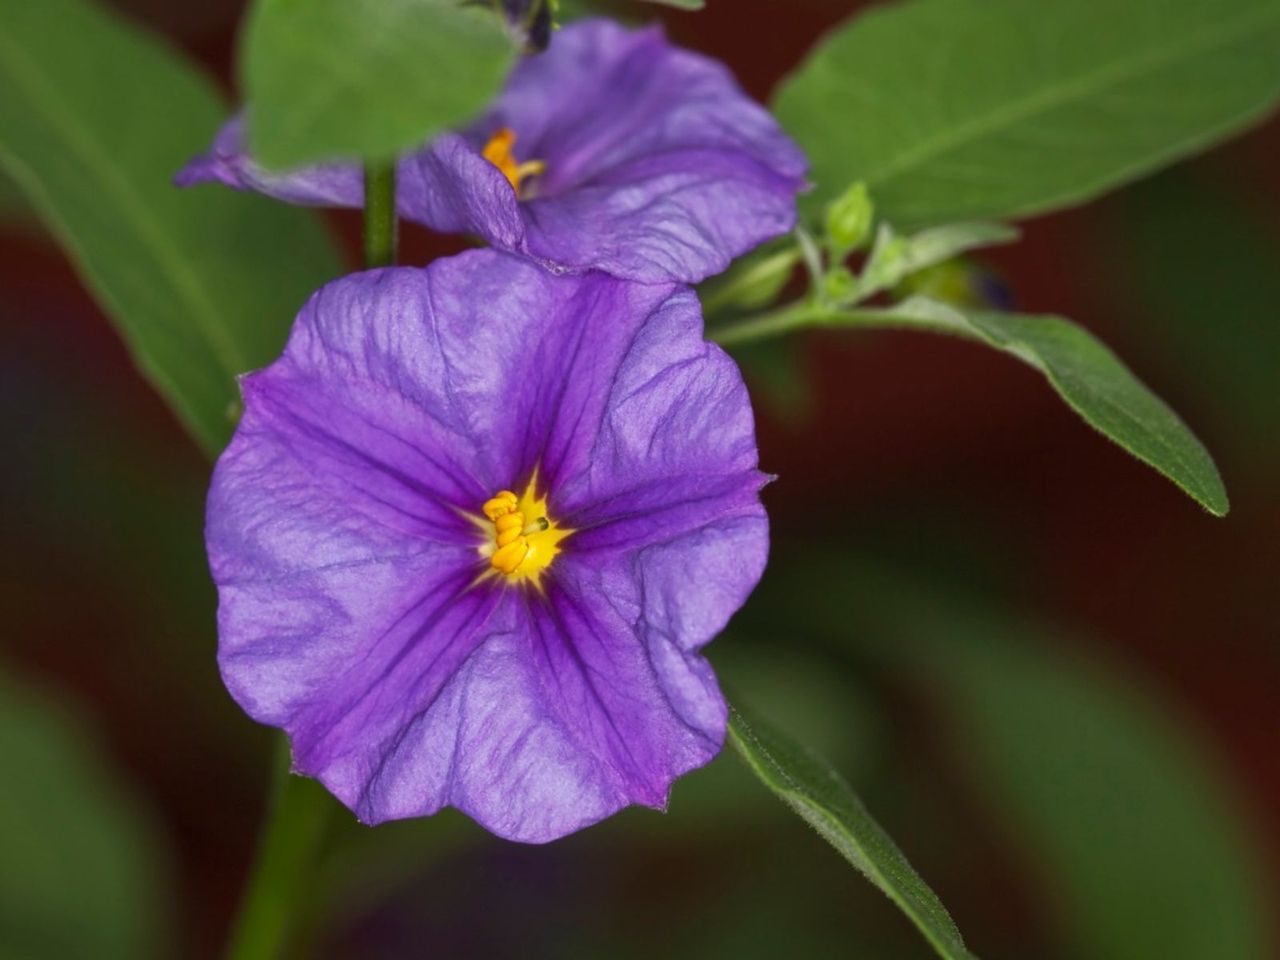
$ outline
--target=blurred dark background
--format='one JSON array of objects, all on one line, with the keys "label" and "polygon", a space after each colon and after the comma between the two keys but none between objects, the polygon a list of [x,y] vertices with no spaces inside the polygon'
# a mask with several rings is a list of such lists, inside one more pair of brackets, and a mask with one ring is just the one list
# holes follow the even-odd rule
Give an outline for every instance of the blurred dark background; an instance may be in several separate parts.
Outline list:
[{"label": "blurred dark background", "polygon": [[[733,689],[832,758],[947,905],[981,957],[1280,956],[1280,782],[1278,601],[1280,565],[1280,322],[1280,125],[1274,121],[1227,146],[1082,209],[1027,222],[1023,242],[983,258],[1024,311],[1056,311],[1089,326],[1189,422],[1217,458],[1234,502],[1229,518],[1216,521],[1156,474],[1089,430],[1028,368],[978,346],[915,334],[815,335],[786,347],[790,373],[755,384],[763,466],[781,478],[766,491],[776,538],[767,582],[710,654]],[[223,692],[214,662],[214,594],[205,570],[200,528],[209,466],[144,380],[65,259],[6,182],[0,186],[0,256],[5,470],[0,476],[2,641],[0,747],[35,759],[47,781],[0,787],[11,817],[0,858],[28,857],[21,888],[0,880],[0,944],[13,917],[71,910],[64,956],[118,956],[92,942],[150,943],[159,954],[202,959],[221,950],[262,816],[272,736],[246,719]],[[928,948],[891,906],[726,755],[676,786],[668,815],[636,810],[548,848],[506,845],[454,814],[366,831],[340,814],[300,951],[328,957],[930,956]],[[675,40],[726,60],[761,100],[821,32],[857,6],[822,1],[712,0],[701,14],[660,12]],[[200,58],[230,89],[237,1],[117,0],[114,4]],[[406,226],[401,259],[418,263],[459,247]],[[332,213],[331,225],[358,258],[358,217]]]}]

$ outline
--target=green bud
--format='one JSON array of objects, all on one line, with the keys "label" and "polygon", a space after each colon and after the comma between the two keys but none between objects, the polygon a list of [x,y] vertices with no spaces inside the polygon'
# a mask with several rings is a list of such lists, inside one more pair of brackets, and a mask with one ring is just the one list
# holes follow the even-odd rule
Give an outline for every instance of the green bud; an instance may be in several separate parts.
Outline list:
[{"label": "green bud", "polygon": [[841,260],[864,243],[870,234],[874,216],[874,208],[865,184],[858,181],[829,206],[826,213],[826,230],[835,260]]},{"label": "green bud", "polygon": [[858,281],[853,274],[846,266],[836,266],[827,273],[823,279],[823,286],[826,297],[836,303],[840,303],[852,297]]},{"label": "green bud", "polygon": [[728,308],[743,310],[759,309],[773,302],[788,282],[801,255],[797,247],[792,246],[775,252],[759,253],[735,262],[729,272],[703,285],[699,291],[703,304],[704,313],[711,313]]},{"label": "green bud", "polygon": [[863,270],[862,282],[865,289],[881,289],[894,286],[909,272],[910,265],[908,256],[911,246],[909,238],[897,235],[887,224],[882,224],[877,234],[874,245]]}]

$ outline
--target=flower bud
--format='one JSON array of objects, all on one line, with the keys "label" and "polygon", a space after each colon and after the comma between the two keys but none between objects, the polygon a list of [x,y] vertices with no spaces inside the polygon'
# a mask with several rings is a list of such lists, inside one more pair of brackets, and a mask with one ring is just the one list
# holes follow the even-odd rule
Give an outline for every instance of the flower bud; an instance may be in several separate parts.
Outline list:
[{"label": "flower bud", "polygon": [[826,231],[831,246],[834,260],[843,260],[849,253],[862,245],[870,235],[874,214],[874,207],[864,183],[858,181],[826,208]]}]

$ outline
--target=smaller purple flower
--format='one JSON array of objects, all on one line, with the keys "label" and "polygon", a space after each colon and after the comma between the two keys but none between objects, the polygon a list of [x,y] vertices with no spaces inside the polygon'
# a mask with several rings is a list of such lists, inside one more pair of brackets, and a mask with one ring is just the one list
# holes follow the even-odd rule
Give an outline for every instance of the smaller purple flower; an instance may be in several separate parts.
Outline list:
[{"label": "smaller purple flower", "polygon": [[[631,32],[607,20],[580,21],[558,32],[547,52],[523,60],[489,113],[466,132],[446,134],[398,162],[399,210],[403,217],[439,231],[475,234],[497,247],[526,255],[554,269],[578,272],[594,269],[641,282],[696,282],[724,270],[735,257],[795,226],[795,195],[805,186],[806,159],[767,111],[744,94],[722,63],[670,45],[658,27]],[[247,157],[239,118],[222,129],[210,152],[192,161],[176,178],[181,185],[213,180],[297,203],[361,206],[361,172],[350,164],[324,165],[283,174],[268,174]]]},{"label": "smaller purple flower", "polygon": [[319,290],[300,313],[282,358],[242,380],[244,416],[216,468],[209,496],[206,539],[219,597],[219,665],[230,693],[253,718],[289,732],[296,771],[318,778],[365,822],[420,816],[453,804],[502,837],[531,842],[551,841],[634,803],[663,808],[673,779],[711,760],[723,743],[727,710],[710,667],[699,652],[744,601],[763,571],[768,540],[751,409],[738,369],[720,349],[703,341],[697,299],[687,287],[627,283],[599,273],[560,277],[510,254],[487,250],[436,261],[425,269],[393,268],[347,276]]}]

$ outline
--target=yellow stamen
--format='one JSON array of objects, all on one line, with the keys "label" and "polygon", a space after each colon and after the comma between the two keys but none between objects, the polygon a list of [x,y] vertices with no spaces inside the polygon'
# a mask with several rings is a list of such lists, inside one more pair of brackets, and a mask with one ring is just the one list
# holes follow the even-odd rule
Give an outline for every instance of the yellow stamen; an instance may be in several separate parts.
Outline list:
[{"label": "yellow stamen", "polygon": [[510,491],[500,491],[482,505],[482,511],[490,522],[476,521],[490,534],[478,551],[489,560],[491,570],[515,582],[530,581],[536,589],[541,589],[541,576],[559,552],[559,543],[573,532],[560,529],[547,515],[546,496],[538,497],[536,473],[520,498]]},{"label": "yellow stamen", "polygon": [[502,490],[483,505],[482,510],[489,520],[496,522],[498,518],[514,510],[518,503],[516,495],[510,491]]},{"label": "yellow stamen", "polygon": [[516,139],[516,134],[511,128],[503,127],[494,133],[482,150],[482,156],[496,167],[506,178],[520,197],[522,193],[522,183],[525,179],[545,173],[546,166],[544,162],[539,160],[532,160],[521,163],[517,161],[513,149]]},{"label": "yellow stamen", "polygon": [[528,542],[521,538],[502,546],[491,556],[491,565],[502,573],[508,576],[515,574],[529,553],[530,548]]}]

